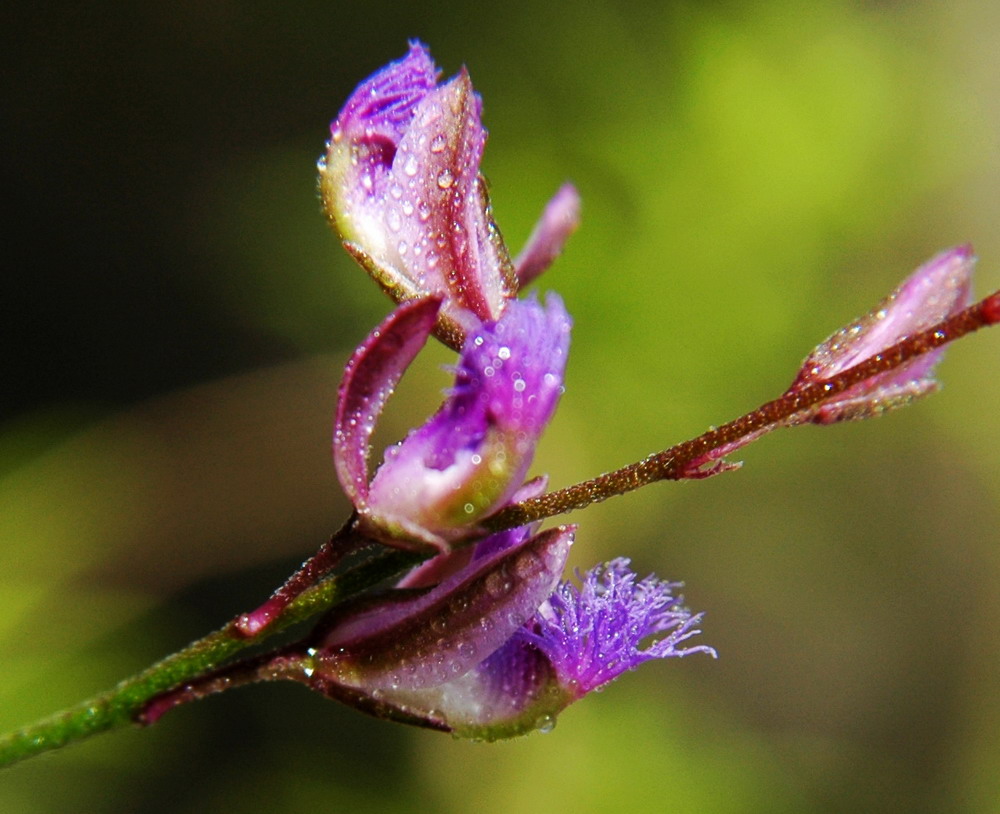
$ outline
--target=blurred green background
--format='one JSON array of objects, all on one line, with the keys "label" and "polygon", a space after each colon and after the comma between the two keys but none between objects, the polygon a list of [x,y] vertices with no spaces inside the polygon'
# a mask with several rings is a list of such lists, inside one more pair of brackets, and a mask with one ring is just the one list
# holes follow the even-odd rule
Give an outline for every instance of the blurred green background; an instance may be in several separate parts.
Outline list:
[{"label": "blurred green background", "polygon": [[[812,346],[875,303],[915,266],[944,247],[972,240],[982,259],[978,290],[1000,287],[1000,57],[1000,6],[978,2],[570,3],[217,2],[16,4],[2,12],[3,180],[8,206],[2,303],[8,330],[0,399],[0,728],[8,729],[101,690],[254,605],[339,524],[347,512],[328,458],[330,422],[339,374],[350,351],[390,306],[342,251],[320,216],[313,177],[330,121],[357,82],[422,38],[449,76],[466,63],[483,98],[490,137],[485,163],[499,224],[516,252],[546,199],[568,177],[584,195],[584,226],[539,287],[560,291],[576,321],[566,396],[535,461],[560,486],[627,462],[725,421],[782,391]],[[294,686],[254,687],[173,712],[154,729],[109,735],[0,773],[2,812],[370,811],[375,812],[767,812],[1000,811],[1000,487],[999,336],[985,334],[951,349],[941,371],[945,393],[874,423],[781,432],[744,452],[745,470],[704,482],[660,485],[582,512],[574,566],[628,554],[640,571],[680,580],[720,656],[649,665],[565,712],[554,732],[489,746],[369,720]],[[405,381],[380,433],[388,443],[435,408],[449,355],[435,347]]]}]

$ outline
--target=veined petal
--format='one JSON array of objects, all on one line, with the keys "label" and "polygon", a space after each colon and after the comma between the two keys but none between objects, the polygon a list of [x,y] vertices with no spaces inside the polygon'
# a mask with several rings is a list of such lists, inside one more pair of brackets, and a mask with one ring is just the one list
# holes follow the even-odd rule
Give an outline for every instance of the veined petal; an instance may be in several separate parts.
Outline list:
[{"label": "veined petal", "polygon": [[554,410],[561,391],[569,339],[570,321],[560,300],[551,294],[544,309],[536,301],[513,301],[499,322],[487,324],[468,337],[458,369],[454,388],[438,413],[399,444],[390,448],[369,487],[367,511],[361,515],[366,532],[387,540],[432,544],[446,551],[450,541],[464,536],[477,521],[506,503],[525,478],[538,439]]},{"label": "veined petal", "polygon": [[[926,329],[963,309],[971,300],[971,278],[975,257],[970,246],[962,246],[942,253],[923,265],[874,309],[856,322],[840,330],[819,346],[805,361],[791,390],[829,378],[856,364],[885,350],[905,337]],[[794,417],[789,423],[815,422],[823,424],[870,417],[906,404],[938,388],[932,371],[943,353],[943,347],[918,357],[894,370],[874,376],[851,387],[833,399]]]},{"label": "veined petal", "polygon": [[[380,717],[450,732],[457,737],[491,741],[523,735],[535,730],[548,731],[554,726],[556,715],[576,699],[562,687],[548,658],[537,649],[518,638],[512,638],[476,667],[460,677],[438,686],[415,690],[401,689],[376,691],[366,698],[367,707],[354,702],[355,707]],[[372,695],[380,706],[373,707]]]},{"label": "veined petal", "polygon": [[453,345],[480,321],[495,321],[517,289],[517,279],[504,244],[493,218],[479,168],[487,134],[481,123],[481,101],[464,69],[451,81],[436,87],[437,71],[426,50],[414,43],[408,56],[384,69],[358,87],[334,124],[327,154],[320,166],[320,186],[326,212],[352,255],[397,302],[430,294],[439,294],[445,299],[436,330]]},{"label": "veined petal", "polygon": [[484,322],[499,319],[505,300],[517,292],[512,267],[489,211],[478,173],[487,134],[481,123],[481,102],[464,68],[459,75],[424,98],[415,112],[414,120],[402,141],[393,168],[385,210],[386,224],[394,237],[386,252],[386,262],[405,271],[421,290],[442,294],[446,299],[446,310],[467,330],[476,326],[469,313]]},{"label": "veined petal", "polygon": [[410,690],[436,686],[465,674],[502,646],[553,590],[564,567],[573,536],[573,527],[558,527],[519,542],[469,566],[432,589],[416,595],[392,593],[379,601],[346,612],[330,621],[318,640],[317,669],[329,680],[366,691],[403,689]]},{"label": "veined petal", "polygon": [[411,43],[409,52],[404,58],[389,64],[358,86],[332,125],[327,154],[320,164],[320,185],[327,213],[337,230],[345,240],[358,244],[369,255],[379,258],[385,245],[381,207],[396,152],[413,118],[415,108],[436,85],[438,71],[425,48],[418,43]]},{"label": "veined petal", "polygon": [[440,298],[429,297],[402,304],[370,335],[354,353],[347,366],[340,386],[333,438],[333,453],[336,471],[343,489],[356,508],[362,510],[367,506],[368,487],[367,465],[370,440],[375,423],[403,373],[426,342],[434,325],[441,302]]}]

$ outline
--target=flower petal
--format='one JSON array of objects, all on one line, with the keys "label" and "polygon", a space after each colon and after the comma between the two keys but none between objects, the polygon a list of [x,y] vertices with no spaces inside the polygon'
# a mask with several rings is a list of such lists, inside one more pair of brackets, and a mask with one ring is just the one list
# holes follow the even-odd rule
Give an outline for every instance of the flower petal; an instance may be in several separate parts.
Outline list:
[{"label": "flower petal", "polygon": [[344,239],[356,244],[370,256],[381,257],[384,241],[381,205],[398,147],[412,120],[416,106],[436,85],[438,71],[425,48],[414,41],[405,57],[388,65],[360,84],[349,99],[332,125],[327,154],[320,164],[320,185],[326,211],[336,229]]},{"label": "flower petal", "polygon": [[501,320],[484,326],[468,337],[457,372],[455,387],[437,414],[388,452],[369,487],[368,511],[362,517],[366,532],[392,544],[406,545],[407,540],[448,549],[449,542],[467,535],[476,522],[509,501],[525,478],[538,439],[553,412],[560,395],[569,339],[570,320],[559,298],[551,295],[544,309],[535,301],[512,301]]},{"label": "flower petal", "polygon": [[413,121],[399,147],[385,204],[385,218],[391,237],[384,256],[387,263],[403,270],[420,290],[443,294],[446,299],[446,311],[468,330],[476,326],[468,313],[483,321],[498,320],[506,300],[517,291],[510,259],[490,215],[478,173],[487,134],[480,121],[481,100],[474,92],[467,72],[463,69],[459,75],[424,98],[415,112]]},{"label": "flower petal", "polygon": [[347,366],[340,386],[333,437],[333,453],[336,471],[343,489],[356,508],[365,509],[369,492],[367,466],[370,439],[377,419],[403,373],[426,342],[434,325],[441,303],[440,297],[430,297],[402,304],[371,334],[354,353]]},{"label": "flower petal", "polygon": [[327,628],[319,633],[317,667],[327,679],[366,691],[433,687],[463,675],[503,645],[520,626],[533,615],[539,604],[551,593],[562,572],[573,537],[573,528],[562,526],[521,541],[445,580],[435,588],[417,595],[392,593],[376,603],[365,605],[330,621]]},{"label": "flower petal", "polygon": [[579,193],[571,183],[565,183],[545,207],[541,217],[523,249],[514,262],[520,288],[526,286],[548,268],[561,253],[567,240],[579,226],[581,203]]}]

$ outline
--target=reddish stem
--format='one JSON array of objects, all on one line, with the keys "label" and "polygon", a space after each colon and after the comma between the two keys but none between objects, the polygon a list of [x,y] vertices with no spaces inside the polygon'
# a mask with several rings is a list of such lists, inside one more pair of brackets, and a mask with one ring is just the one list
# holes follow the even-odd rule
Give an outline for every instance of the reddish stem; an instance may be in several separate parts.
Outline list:
[{"label": "reddish stem", "polygon": [[265,681],[294,680],[307,683],[311,672],[312,655],[301,651],[301,644],[291,646],[235,662],[195,678],[150,699],[135,717],[136,723],[145,726],[154,724],[167,712],[175,707],[238,687]]},{"label": "reddish stem", "polygon": [[583,482],[506,507],[481,523],[485,529],[496,531],[526,524],[564,513],[629,492],[657,481],[690,477],[692,464],[697,460],[706,460],[713,451],[760,433],[874,376],[899,367],[909,361],[977,330],[1000,322],[1000,290],[924,331],[904,338],[890,347],[827,379],[786,391],[781,397],[763,404],[755,410],[692,439],[650,456],[643,460]]},{"label": "reddish stem", "polygon": [[240,615],[231,624],[233,631],[247,638],[257,635],[275,620],[294,599],[337,566],[346,556],[372,541],[356,533],[355,526],[357,517],[355,512],[342,528],[328,541],[277,589],[268,600],[254,610]]}]

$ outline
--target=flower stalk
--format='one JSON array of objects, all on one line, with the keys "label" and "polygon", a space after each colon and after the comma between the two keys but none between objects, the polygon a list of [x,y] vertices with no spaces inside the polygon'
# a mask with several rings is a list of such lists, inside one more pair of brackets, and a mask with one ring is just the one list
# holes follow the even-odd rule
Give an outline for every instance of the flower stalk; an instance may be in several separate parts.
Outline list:
[{"label": "flower stalk", "polygon": [[752,411],[694,438],[653,454],[644,459],[580,483],[508,506],[482,522],[485,528],[495,530],[542,520],[582,508],[660,481],[692,478],[692,465],[721,448],[740,445],[741,441],[758,437],[769,430],[780,426],[800,413],[829,401],[853,386],[879,374],[897,369],[908,362],[976,331],[996,324],[1000,319],[1000,290],[960,312],[869,357],[827,379],[813,382],[798,390],[789,389],[781,396],[764,404]]}]

